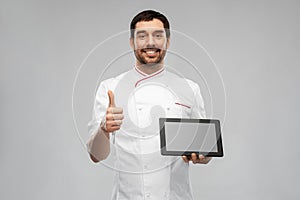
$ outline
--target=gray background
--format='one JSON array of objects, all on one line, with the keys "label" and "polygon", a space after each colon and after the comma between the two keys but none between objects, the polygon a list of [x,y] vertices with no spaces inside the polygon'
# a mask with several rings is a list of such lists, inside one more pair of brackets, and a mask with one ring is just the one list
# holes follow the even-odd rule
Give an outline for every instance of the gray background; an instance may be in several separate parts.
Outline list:
[{"label": "gray background", "polygon": [[[137,12],[147,8],[157,9],[167,15],[174,29],[187,33],[206,47],[217,64],[224,80],[227,99],[226,105],[227,113],[223,126],[225,157],[221,159],[214,159],[208,166],[191,166],[191,173],[195,199],[213,200],[218,198],[251,200],[256,199],[299,199],[300,162],[298,156],[300,152],[299,143],[299,86],[299,70],[300,1],[273,1],[253,1],[190,1],[186,2],[162,1],[42,1],[29,1],[0,0],[0,92],[1,96],[0,123],[0,199],[109,199],[112,186],[112,170],[100,164],[96,165],[91,162],[75,130],[72,115],[72,87],[79,65],[93,47],[111,35],[127,29],[130,21]],[[85,101],[82,101],[78,112],[83,116],[82,124],[86,127],[86,122],[90,116],[93,99],[92,89],[87,91]]]}]

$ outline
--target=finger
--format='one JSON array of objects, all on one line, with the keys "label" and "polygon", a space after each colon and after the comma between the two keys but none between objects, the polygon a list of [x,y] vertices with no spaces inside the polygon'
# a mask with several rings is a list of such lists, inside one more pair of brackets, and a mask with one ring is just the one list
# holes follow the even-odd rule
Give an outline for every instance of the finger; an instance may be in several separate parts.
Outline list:
[{"label": "finger", "polygon": [[197,156],[194,152],[193,154],[192,152],[191,159],[193,162],[195,164],[197,160]]},{"label": "finger", "polygon": [[206,160],[204,155],[200,154],[199,157],[200,162],[205,162],[205,160]]},{"label": "finger", "polygon": [[124,115],[122,114],[114,114],[108,113],[106,116],[106,121],[113,120],[120,120],[124,119]]},{"label": "finger", "polygon": [[109,128],[108,127],[109,132],[113,132],[119,130],[120,128],[120,126],[113,126]]},{"label": "finger", "polygon": [[115,106],[114,96],[113,92],[110,90],[108,91],[109,101],[109,107],[115,107],[116,105]]},{"label": "finger", "polygon": [[213,158],[211,157],[206,157],[203,155],[199,155],[200,164],[201,163],[206,164]]},{"label": "finger", "polygon": [[189,162],[189,159],[184,155],[183,154],[182,158],[186,164],[187,163]]},{"label": "finger", "polygon": [[112,120],[110,121],[106,121],[106,123],[107,127],[118,126],[120,126],[122,124],[122,120]]},{"label": "finger", "polygon": [[192,159],[194,164],[197,163],[199,163],[200,162],[199,157],[199,155],[195,154],[194,152],[192,155]]},{"label": "finger", "polygon": [[123,112],[123,108],[119,107],[110,107],[107,109],[107,113],[116,114],[122,114]]}]

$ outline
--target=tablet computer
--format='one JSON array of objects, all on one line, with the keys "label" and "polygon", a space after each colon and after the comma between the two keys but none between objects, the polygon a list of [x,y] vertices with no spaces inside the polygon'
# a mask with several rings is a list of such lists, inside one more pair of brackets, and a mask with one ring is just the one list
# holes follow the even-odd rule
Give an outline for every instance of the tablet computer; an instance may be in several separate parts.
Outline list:
[{"label": "tablet computer", "polygon": [[200,154],[211,157],[223,157],[223,150],[221,134],[220,121],[215,119],[193,119],[171,118],[159,118],[160,134],[161,154],[164,155],[178,156],[185,155],[189,156],[193,153]]}]

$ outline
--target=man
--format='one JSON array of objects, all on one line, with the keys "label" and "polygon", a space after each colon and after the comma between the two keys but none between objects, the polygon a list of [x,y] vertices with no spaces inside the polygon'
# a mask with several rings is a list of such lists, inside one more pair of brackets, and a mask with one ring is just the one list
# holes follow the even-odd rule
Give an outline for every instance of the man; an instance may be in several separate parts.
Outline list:
[{"label": "man", "polygon": [[169,22],[165,16],[155,11],[147,10],[136,15],[130,25],[131,30],[130,45],[134,52],[136,60],[135,68],[114,78],[103,81],[98,88],[95,99],[93,119],[89,124],[89,128],[91,135],[88,145],[90,156],[94,162],[105,161],[109,156],[113,160],[115,171],[113,193],[112,199],[169,199],[173,200],[180,199],[188,200],[193,199],[190,186],[188,166],[189,162],[205,164],[209,162],[211,158],[194,154],[190,157],[185,156],[179,157],[168,157],[160,155],[158,117],[205,118],[204,104],[198,84],[165,70],[164,58],[170,43]]}]

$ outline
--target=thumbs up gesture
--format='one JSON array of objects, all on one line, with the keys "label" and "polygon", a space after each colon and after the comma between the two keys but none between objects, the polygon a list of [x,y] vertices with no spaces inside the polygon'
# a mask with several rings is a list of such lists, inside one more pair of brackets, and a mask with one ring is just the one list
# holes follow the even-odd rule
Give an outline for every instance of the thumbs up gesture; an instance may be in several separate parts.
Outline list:
[{"label": "thumbs up gesture", "polygon": [[116,107],[114,99],[114,95],[112,91],[110,89],[108,92],[109,101],[109,105],[107,109],[106,116],[106,123],[101,127],[104,131],[108,132],[112,132],[120,129],[121,124],[124,117],[123,114],[123,108],[119,107]]}]

